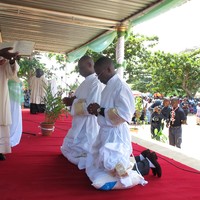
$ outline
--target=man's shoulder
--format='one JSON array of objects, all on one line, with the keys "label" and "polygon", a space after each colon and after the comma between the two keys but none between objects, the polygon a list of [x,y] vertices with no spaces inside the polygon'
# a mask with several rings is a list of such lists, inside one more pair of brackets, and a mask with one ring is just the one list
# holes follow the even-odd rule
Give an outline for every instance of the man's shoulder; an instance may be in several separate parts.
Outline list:
[{"label": "man's shoulder", "polygon": [[183,112],[184,113],[183,107],[182,109],[179,105],[178,110],[178,112]]}]

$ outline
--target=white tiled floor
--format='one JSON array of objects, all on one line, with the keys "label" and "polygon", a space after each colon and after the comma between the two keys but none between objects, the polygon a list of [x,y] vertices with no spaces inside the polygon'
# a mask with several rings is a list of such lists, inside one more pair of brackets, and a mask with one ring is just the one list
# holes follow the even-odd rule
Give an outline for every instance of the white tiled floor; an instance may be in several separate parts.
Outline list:
[{"label": "white tiled floor", "polygon": [[[167,143],[162,143],[151,139],[150,132],[150,125],[143,125],[139,127],[139,129],[138,133],[132,133],[132,141],[140,145],[155,151],[163,155],[173,159],[186,165],[198,170],[200,170],[200,126],[196,126],[196,119],[194,115],[192,116],[188,116],[188,125],[183,125],[183,140],[181,149],[171,146]],[[168,130],[169,129],[165,128],[164,127],[164,132],[167,136]]]}]

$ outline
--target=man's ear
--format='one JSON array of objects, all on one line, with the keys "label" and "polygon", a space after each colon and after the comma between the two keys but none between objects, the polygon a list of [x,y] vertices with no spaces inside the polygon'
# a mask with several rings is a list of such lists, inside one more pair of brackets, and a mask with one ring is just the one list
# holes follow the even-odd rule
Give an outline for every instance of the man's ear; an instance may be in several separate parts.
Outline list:
[{"label": "man's ear", "polygon": [[89,70],[94,70],[94,68],[91,62],[88,62],[87,65]]},{"label": "man's ear", "polygon": [[108,66],[105,70],[110,74],[111,73],[112,73],[110,66],[109,68]]}]

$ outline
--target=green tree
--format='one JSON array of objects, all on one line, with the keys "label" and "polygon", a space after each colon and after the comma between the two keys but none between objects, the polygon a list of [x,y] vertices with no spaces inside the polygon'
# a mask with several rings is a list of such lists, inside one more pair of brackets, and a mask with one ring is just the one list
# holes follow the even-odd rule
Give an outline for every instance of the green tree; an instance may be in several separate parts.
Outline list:
[{"label": "green tree", "polygon": [[26,86],[27,88],[28,86],[28,84],[31,77],[35,74],[35,70],[38,68],[44,69],[44,65],[39,62],[39,60],[34,57],[33,58],[29,59],[31,58],[21,58],[18,63],[20,67],[19,69],[18,76],[23,79]]},{"label": "green tree", "polygon": [[22,57],[18,62],[18,63],[20,67],[19,69],[18,76],[24,80],[24,84],[26,88],[29,88],[29,82],[31,77],[35,75],[35,72],[37,68],[39,68],[43,70],[46,77],[50,79],[52,77],[53,73],[52,74],[51,69],[48,69],[45,64],[41,62],[41,55],[38,53],[36,53],[33,57],[29,58],[30,57]]},{"label": "green tree", "polygon": [[152,81],[150,82],[148,87],[152,88],[152,92],[160,91],[162,93],[169,96],[173,95],[193,97],[197,92],[200,85],[200,67],[199,50],[193,52],[184,52],[177,54],[172,54],[159,51],[155,52],[153,56],[150,58],[148,63],[149,73],[151,73]]},{"label": "green tree", "polygon": [[[152,49],[158,42],[158,37],[154,36],[148,37],[139,34],[135,35],[131,34],[125,44],[125,59],[126,65],[125,76],[128,82],[134,90],[138,90],[142,92],[148,92],[152,93],[157,92],[163,93],[165,95],[170,96],[172,95],[193,97],[200,87],[200,67],[200,61],[199,56],[200,50],[183,52],[177,54],[167,53],[160,51],[153,52]],[[91,56],[96,60],[102,55],[108,56],[115,61],[115,52],[116,44],[117,40],[115,40],[107,49],[100,53],[96,53],[89,51],[86,53]]]},{"label": "green tree", "polygon": [[[152,93],[159,92],[165,95],[170,96],[174,95],[181,96],[186,96],[193,97],[200,87],[200,67],[200,61],[199,56],[200,50],[190,51],[178,53],[177,54],[162,52],[164,51],[153,51],[152,48],[156,46],[159,41],[159,37],[155,36],[148,37],[143,35],[137,34],[131,34],[125,43],[125,65],[124,63],[125,71],[125,76],[127,81],[131,86],[133,90],[138,90],[141,92],[148,92]],[[117,40],[116,38],[113,43],[109,47],[103,51],[99,53],[93,52],[89,49],[86,54],[92,57],[95,61],[102,56],[109,56],[112,60],[116,61],[115,55]],[[66,62],[66,58],[65,55],[55,54],[49,54],[50,58],[54,56],[59,64],[60,63],[62,68]],[[78,72],[78,69],[76,65],[75,72]],[[117,62],[114,66],[118,67]]]},{"label": "green tree", "polygon": [[[62,54],[48,53],[47,56],[49,59],[53,59],[51,58],[55,59],[58,64],[59,64],[59,68],[55,69],[54,67],[54,70],[64,70],[66,66],[67,58],[66,60],[66,55]],[[68,92],[73,90],[74,91],[76,90],[80,83],[78,83],[78,80],[74,80],[76,81],[72,84],[65,83],[66,85],[65,91],[67,91]],[[78,70],[78,66],[75,66],[75,69],[69,73],[65,73],[65,75],[69,76],[74,73],[79,73]]]},{"label": "green tree", "polygon": [[62,54],[49,53],[45,55],[50,59],[55,58],[57,63],[60,65],[59,68],[60,69],[64,69],[66,65],[66,55]]},{"label": "green tree", "polygon": [[[128,39],[125,43],[125,58],[124,56],[125,62],[125,75],[127,79],[127,82],[131,85],[132,89],[142,91],[140,92],[145,92],[149,91],[148,85],[151,81],[151,76],[149,73],[147,65],[144,63],[148,62],[149,57],[151,57],[152,52],[149,50],[152,49],[158,42],[158,37],[156,36],[148,37],[143,35],[137,34],[130,34],[129,38]],[[102,52],[100,53],[96,53],[89,50],[87,53],[89,55],[96,61],[100,56],[108,56],[114,61],[116,60],[115,55],[115,51],[117,42],[116,38],[113,43],[106,49]],[[118,67],[117,63],[114,65]]]}]

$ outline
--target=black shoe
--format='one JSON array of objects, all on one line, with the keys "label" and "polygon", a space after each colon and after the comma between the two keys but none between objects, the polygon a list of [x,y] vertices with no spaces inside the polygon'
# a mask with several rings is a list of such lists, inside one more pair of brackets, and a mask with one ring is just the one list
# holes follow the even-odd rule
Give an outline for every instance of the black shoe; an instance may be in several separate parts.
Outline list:
[{"label": "black shoe", "polygon": [[147,149],[141,152],[141,153],[144,158],[145,158],[151,153],[149,149]]},{"label": "black shoe", "polygon": [[158,158],[156,153],[155,152],[151,152],[152,156],[157,160]]},{"label": "black shoe", "polygon": [[156,176],[157,172],[156,173],[156,168],[151,168],[153,175]]},{"label": "black shoe", "polygon": [[0,160],[6,160],[6,158],[1,152],[0,155]]},{"label": "black shoe", "polygon": [[[156,176],[157,172],[156,173],[156,168],[151,168],[153,175]],[[152,152],[152,156],[157,160],[158,159],[156,153],[154,152]]]},{"label": "black shoe", "polygon": [[160,178],[162,176],[162,172],[160,164],[157,162],[157,156],[155,152],[151,152],[153,153],[150,153],[147,157],[151,163],[156,167],[154,168],[152,168],[153,175],[155,176],[156,175]]}]

